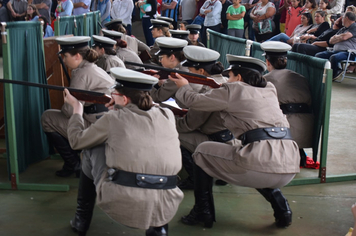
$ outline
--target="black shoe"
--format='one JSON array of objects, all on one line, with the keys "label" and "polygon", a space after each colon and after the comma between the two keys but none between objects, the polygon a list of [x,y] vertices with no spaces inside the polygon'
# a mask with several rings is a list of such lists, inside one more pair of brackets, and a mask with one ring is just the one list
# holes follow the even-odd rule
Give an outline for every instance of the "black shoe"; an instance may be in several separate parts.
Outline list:
[{"label": "black shoe", "polygon": [[287,200],[283,195],[279,188],[273,189],[265,188],[263,189],[257,189],[257,191],[263,195],[268,202],[270,202],[272,207],[274,211],[275,223],[277,227],[281,228],[285,228],[292,224],[292,212]]},{"label": "black shoe", "polygon": [[227,185],[227,182],[226,182],[222,180],[219,179],[215,181],[215,184],[221,186],[223,186]]},{"label": "black shoe", "polygon": [[202,222],[206,228],[212,228],[214,220],[214,218],[212,214],[208,213],[197,213],[197,211],[193,208],[188,215],[182,217],[181,219],[182,223],[186,224],[187,225],[194,225]]},{"label": "black shoe", "polygon": [[192,179],[188,178],[184,180],[179,183],[178,186],[181,189],[190,190],[194,190],[194,183]]},{"label": "black shoe", "polygon": [[81,166],[80,162],[77,162],[75,166],[73,167],[66,165],[66,162],[63,166],[61,170],[55,172],[56,175],[60,177],[68,177],[72,175],[73,174],[75,174],[76,178],[79,178],[80,176],[81,170]]},{"label": "black shoe", "polygon": [[70,221],[70,223],[71,227],[74,232],[78,233],[79,236],[86,236],[86,230],[82,231],[80,230],[82,230],[79,222],[76,221],[76,218],[74,218],[74,219]]},{"label": "black shoe", "polygon": [[277,218],[275,218],[275,223],[278,228],[287,228],[290,224],[291,226],[292,220],[292,212],[290,211],[286,211],[288,212],[284,212],[283,215],[282,215]]},{"label": "black shoe", "polygon": [[149,236],[168,236],[168,224],[165,225],[160,227],[150,227],[147,231],[146,229],[146,234],[144,235]]}]

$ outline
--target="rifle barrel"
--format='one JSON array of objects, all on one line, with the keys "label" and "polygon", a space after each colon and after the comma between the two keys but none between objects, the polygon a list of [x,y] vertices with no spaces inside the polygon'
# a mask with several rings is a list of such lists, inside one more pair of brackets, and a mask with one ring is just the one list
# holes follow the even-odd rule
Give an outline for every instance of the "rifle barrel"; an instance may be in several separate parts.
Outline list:
[{"label": "rifle barrel", "polygon": [[[88,95],[88,99],[85,99],[85,97],[81,96],[79,100],[96,103],[105,103],[109,102],[111,98],[107,95],[104,93],[95,92],[91,91],[84,90],[71,88],[53,85],[42,84],[24,81],[13,80],[3,79],[0,78],[0,83],[8,83],[21,85],[49,89],[64,91],[64,89],[68,89],[71,93],[78,93]],[[90,96],[92,97],[90,99],[89,95]]]}]

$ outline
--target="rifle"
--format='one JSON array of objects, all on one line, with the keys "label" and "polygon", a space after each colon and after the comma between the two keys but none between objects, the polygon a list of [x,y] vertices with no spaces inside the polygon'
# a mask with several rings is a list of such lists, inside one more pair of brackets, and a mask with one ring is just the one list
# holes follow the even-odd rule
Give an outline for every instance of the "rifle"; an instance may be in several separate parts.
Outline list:
[{"label": "rifle", "polygon": [[81,101],[89,102],[99,104],[105,104],[111,101],[111,97],[107,95],[104,93],[95,92],[91,91],[83,90],[71,88],[59,86],[42,84],[29,82],[25,81],[12,80],[4,79],[0,79],[0,83],[7,83],[16,84],[35,87],[50,89],[64,91],[64,89],[68,89],[72,95],[76,98]]},{"label": "rifle", "polygon": [[169,74],[171,77],[176,78],[176,73],[180,74],[181,75],[185,78],[191,83],[201,84],[203,85],[207,85],[213,88],[218,88],[222,85],[218,83],[212,78],[207,77],[203,75],[177,70],[152,65],[148,64],[142,64],[133,62],[125,61],[125,64],[143,67],[147,68],[152,70],[145,70],[140,72],[151,75],[162,73],[163,75],[167,75],[168,76],[161,78],[163,79],[167,79]]},{"label": "rifle", "polygon": [[60,54],[58,54],[58,57],[64,72],[68,81],[69,84],[70,82],[70,77],[66,67],[64,64],[63,60]]}]

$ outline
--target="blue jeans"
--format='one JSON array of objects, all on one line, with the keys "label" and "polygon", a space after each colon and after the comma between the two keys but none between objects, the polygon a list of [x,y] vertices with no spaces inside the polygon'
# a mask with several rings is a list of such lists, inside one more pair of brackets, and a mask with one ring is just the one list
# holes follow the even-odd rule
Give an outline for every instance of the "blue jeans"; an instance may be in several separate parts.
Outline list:
[{"label": "blue jeans", "polygon": [[205,18],[199,15],[197,15],[194,19],[191,24],[195,24],[203,26]]},{"label": "blue jeans", "polygon": [[129,23],[126,27],[124,26],[126,30],[126,34],[131,36],[132,25],[130,24]]},{"label": "blue jeans", "polygon": [[279,33],[281,34],[276,35],[271,38],[265,41],[279,41],[287,43],[287,42],[290,38],[289,36],[284,33]]},{"label": "blue jeans", "polygon": [[145,38],[146,42],[147,47],[148,46],[152,46],[154,43],[154,39],[153,39],[150,27],[152,26],[150,19],[152,19],[149,17],[142,17],[142,25]]},{"label": "blue jeans", "polygon": [[[320,52],[315,55],[316,57],[320,58],[327,59],[330,61],[331,65],[331,69],[333,69],[333,78],[337,77],[340,69],[339,68],[339,62],[343,60],[347,60],[348,54],[348,52],[342,51],[337,52],[333,51],[323,51],[325,52]],[[354,60],[354,56],[352,57],[349,58],[353,60]]]}]

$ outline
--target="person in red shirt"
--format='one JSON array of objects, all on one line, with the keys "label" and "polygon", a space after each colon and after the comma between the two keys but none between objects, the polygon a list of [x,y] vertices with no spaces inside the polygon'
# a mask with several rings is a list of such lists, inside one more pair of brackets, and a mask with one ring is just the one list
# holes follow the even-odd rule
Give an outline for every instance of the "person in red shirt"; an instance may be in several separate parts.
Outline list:
[{"label": "person in red shirt", "polygon": [[302,8],[301,1],[299,0],[291,0],[291,6],[288,8],[286,16],[285,33],[289,36],[292,34],[297,25],[299,25],[301,21],[301,17],[303,9]]}]

